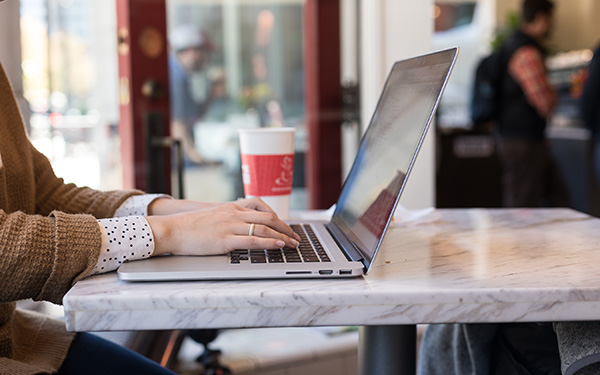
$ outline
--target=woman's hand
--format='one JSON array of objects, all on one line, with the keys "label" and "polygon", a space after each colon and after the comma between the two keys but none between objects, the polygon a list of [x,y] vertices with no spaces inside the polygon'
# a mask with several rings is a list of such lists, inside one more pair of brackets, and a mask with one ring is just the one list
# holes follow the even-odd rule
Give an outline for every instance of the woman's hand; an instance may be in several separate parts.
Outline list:
[{"label": "woman's hand", "polygon": [[[234,203],[220,204],[203,204],[189,201],[172,201],[169,209],[180,208],[180,213],[157,216],[148,216],[147,219],[153,231],[155,242],[154,256],[169,253],[179,255],[209,255],[224,254],[236,249],[273,249],[288,246],[297,247],[299,238],[288,225],[281,221],[267,205],[259,199],[243,199]],[[185,211],[185,207],[190,208],[203,206],[193,211]],[[249,236],[252,223],[254,226],[253,235]],[[191,203],[186,206],[185,202]]]}]

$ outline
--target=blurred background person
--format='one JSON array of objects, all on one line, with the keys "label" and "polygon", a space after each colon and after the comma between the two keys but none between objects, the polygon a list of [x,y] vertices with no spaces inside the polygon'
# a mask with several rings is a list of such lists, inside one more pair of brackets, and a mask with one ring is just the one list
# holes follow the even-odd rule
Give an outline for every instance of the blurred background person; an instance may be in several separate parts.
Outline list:
[{"label": "blurred background person", "polygon": [[504,193],[503,201],[506,207],[568,206],[567,191],[550,152],[545,133],[548,118],[554,111],[557,101],[556,94],[548,79],[545,64],[546,51],[541,43],[552,33],[554,4],[548,0],[525,0],[522,5],[521,15],[522,19],[521,25],[503,45],[505,63],[500,85],[500,107],[497,131],[498,154],[502,169],[502,178]]},{"label": "blurred background person", "polygon": [[195,25],[191,24],[184,24],[177,27],[169,33],[169,40],[171,51],[169,58],[170,89],[171,103],[171,133],[174,138],[181,140],[185,159],[193,163],[203,163],[207,162],[198,152],[195,146],[193,130],[195,125],[206,113],[212,101],[216,98],[224,96],[225,92],[224,79],[222,74],[210,74],[207,68],[207,64],[211,53],[216,49],[205,32]]}]

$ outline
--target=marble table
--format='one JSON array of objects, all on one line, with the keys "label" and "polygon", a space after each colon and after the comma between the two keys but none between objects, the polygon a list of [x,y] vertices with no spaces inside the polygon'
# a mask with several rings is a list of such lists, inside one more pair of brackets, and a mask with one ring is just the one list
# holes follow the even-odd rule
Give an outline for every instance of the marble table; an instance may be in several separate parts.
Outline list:
[{"label": "marble table", "polygon": [[415,326],[422,323],[560,321],[600,319],[600,220],[569,209],[459,209],[455,210],[437,210],[414,220],[397,219],[393,221],[374,266],[368,275],[354,279],[196,282],[154,282],[132,283],[119,281],[115,273],[93,276],[78,282],[63,299],[67,329],[74,331],[140,330],[195,328],[273,327],[361,325],[360,359],[359,370],[364,374],[391,374],[414,372]]}]

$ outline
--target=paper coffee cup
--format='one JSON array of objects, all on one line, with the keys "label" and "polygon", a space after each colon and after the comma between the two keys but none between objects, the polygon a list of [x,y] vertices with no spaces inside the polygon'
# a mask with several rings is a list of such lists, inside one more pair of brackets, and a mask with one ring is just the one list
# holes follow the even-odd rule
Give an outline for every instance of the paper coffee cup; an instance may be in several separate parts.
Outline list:
[{"label": "paper coffee cup", "polygon": [[290,197],[292,190],[293,171],[294,161],[294,139],[296,128],[265,128],[239,129],[242,176],[246,198],[259,197],[273,209],[281,219],[289,218]]}]

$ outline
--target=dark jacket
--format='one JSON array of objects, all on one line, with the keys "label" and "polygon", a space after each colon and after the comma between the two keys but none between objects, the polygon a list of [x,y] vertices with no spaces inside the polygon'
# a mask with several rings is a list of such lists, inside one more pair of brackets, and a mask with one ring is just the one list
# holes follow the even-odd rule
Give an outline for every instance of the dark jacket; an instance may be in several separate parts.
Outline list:
[{"label": "dark jacket", "polygon": [[498,132],[501,137],[532,140],[540,140],[544,138],[544,133],[546,125],[546,121],[528,101],[523,90],[508,72],[508,63],[516,51],[523,46],[533,46],[540,51],[540,54],[545,55],[544,49],[534,40],[520,31],[516,31],[503,46],[505,63],[501,84],[500,107],[498,125]]},{"label": "dark jacket", "polygon": [[581,116],[587,128],[590,129],[598,138],[600,127],[600,45],[595,51],[594,56],[589,65],[589,75],[587,79],[581,99]]}]

